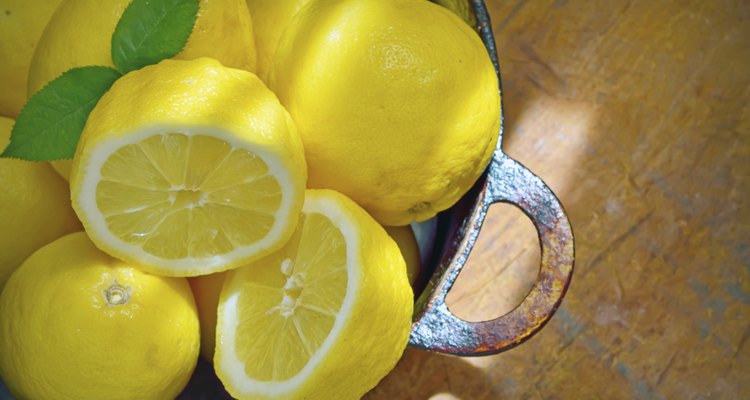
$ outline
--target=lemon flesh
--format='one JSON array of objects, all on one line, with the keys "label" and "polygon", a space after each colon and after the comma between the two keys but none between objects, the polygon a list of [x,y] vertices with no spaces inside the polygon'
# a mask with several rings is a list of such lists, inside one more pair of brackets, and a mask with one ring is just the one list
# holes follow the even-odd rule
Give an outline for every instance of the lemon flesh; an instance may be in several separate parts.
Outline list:
[{"label": "lemon flesh", "polygon": [[[332,329],[346,293],[347,281],[346,258],[346,242],[341,232],[334,227],[329,219],[319,213],[311,213],[300,222],[301,228],[286,248],[278,253],[279,270],[265,269],[256,275],[252,270],[245,270],[245,285],[240,296],[247,297],[258,296],[259,302],[244,302],[238,306],[238,314],[256,316],[252,320],[242,319],[237,326],[236,350],[256,362],[245,365],[245,374],[264,381],[287,380],[299,373],[314,353],[318,351]],[[319,248],[317,239],[322,236],[323,240]]]},{"label": "lemon flesh", "polygon": [[224,67],[212,59],[199,59],[191,61],[167,60],[131,73],[117,81],[92,112],[80,140],[73,166],[71,182],[73,205],[91,238],[99,247],[118,257],[141,265],[149,271],[164,275],[195,276],[233,268],[276,250],[291,236],[302,205],[306,172],[301,144],[290,118],[273,94],[251,73]]},{"label": "lemon flesh", "polygon": [[[214,362],[219,377],[233,396],[252,399],[289,398],[357,398],[373,387],[395,365],[407,343],[413,301],[404,263],[396,244],[374,220],[349,199],[333,191],[307,191],[303,214],[294,235],[281,250],[261,260],[229,273],[220,297],[217,328],[217,347]],[[360,371],[354,376],[350,373],[355,367]]]},{"label": "lemon flesh", "polygon": [[209,258],[218,253],[228,253],[236,246],[246,246],[256,242],[268,234],[274,222],[274,216],[281,206],[282,194],[278,180],[269,174],[267,163],[252,153],[243,149],[234,149],[227,143],[213,136],[170,133],[151,136],[137,143],[121,147],[106,160],[101,169],[101,179],[96,188],[97,207],[101,210],[112,233],[126,242],[135,245],[156,256],[171,259],[194,258]]}]

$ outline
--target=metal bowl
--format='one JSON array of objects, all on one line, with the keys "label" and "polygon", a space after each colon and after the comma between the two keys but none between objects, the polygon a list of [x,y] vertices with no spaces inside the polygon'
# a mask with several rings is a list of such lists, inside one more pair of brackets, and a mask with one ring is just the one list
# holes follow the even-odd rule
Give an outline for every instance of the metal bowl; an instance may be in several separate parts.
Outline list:
[{"label": "metal bowl", "polygon": [[[503,124],[501,92],[501,123],[498,143],[489,166],[468,193],[454,206],[437,216],[435,236],[426,266],[430,278],[416,301],[409,345],[420,349],[463,356],[478,356],[498,353],[511,348],[527,340],[542,328],[555,312],[566,292],[572,276],[574,257],[574,243],[572,230],[566,215],[558,199],[541,179],[502,151]],[[532,221],[538,233],[541,251],[541,264],[538,276],[531,290],[526,297],[514,310],[496,319],[482,322],[468,322],[457,317],[448,309],[445,300],[465,263],[476,240],[489,207],[498,202],[508,203],[520,208]],[[483,0],[467,0],[476,22],[476,28],[495,67],[499,84],[501,79],[496,49],[488,12]]]}]

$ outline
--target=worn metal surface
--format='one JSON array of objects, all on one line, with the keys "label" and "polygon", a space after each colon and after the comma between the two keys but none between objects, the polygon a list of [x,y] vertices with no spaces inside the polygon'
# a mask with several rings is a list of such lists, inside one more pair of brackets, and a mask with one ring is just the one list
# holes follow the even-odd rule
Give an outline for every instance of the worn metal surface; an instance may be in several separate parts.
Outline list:
[{"label": "worn metal surface", "polygon": [[[466,356],[477,356],[497,353],[522,343],[543,327],[558,307],[569,285],[572,276],[574,256],[573,236],[569,222],[559,201],[544,182],[520,164],[502,152],[502,122],[497,149],[485,174],[461,201],[441,216],[439,236],[443,245],[435,248],[436,256],[432,277],[415,304],[415,314],[410,341],[410,346],[431,351]],[[507,202],[520,208],[533,222],[538,232],[542,253],[540,272],[532,289],[520,305],[507,314],[485,322],[469,322],[457,317],[448,309],[446,298],[467,260],[490,206],[498,202]],[[500,81],[500,71],[488,13],[482,0],[472,0],[478,23],[478,30],[492,60]]]},{"label": "worn metal surface", "polygon": [[[523,342],[543,327],[557,308],[567,289],[572,275],[574,254],[572,230],[559,202],[543,182],[524,167],[498,150],[488,170],[486,180],[477,196],[475,206],[460,224],[447,224],[454,227],[451,240],[454,245],[444,246],[442,260],[426,289],[419,298],[410,340],[410,346],[433,351],[466,356],[493,354],[513,347]],[[508,314],[489,321],[479,322],[464,321],[451,313],[446,304],[446,297],[456,280],[468,257],[489,207],[496,202],[507,202],[518,206],[533,222],[538,232],[542,251],[542,261],[538,277],[532,289],[520,305]],[[460,210],[460,203],[454,212]]]}]

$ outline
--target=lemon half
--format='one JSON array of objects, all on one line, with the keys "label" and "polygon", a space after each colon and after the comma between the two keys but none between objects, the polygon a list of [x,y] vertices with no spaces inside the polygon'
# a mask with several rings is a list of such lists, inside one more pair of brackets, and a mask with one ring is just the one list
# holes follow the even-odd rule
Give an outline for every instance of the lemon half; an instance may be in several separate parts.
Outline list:
[{"label": "lemon half", "polygon": [[139,264],[152,273],[179,276],[201,275],[236,267],[278,249],[292,234],[302,205],[306,175],[302,146],[291,120],[276,98],[253,73],[224,67],[213,59],[203,58],[191,61],[167,60],[128,74],[116,82],[92,111],[80,139],[72,167],[71,190],[73,206],[87,231],[98,247],[121,259]]},{"label": "lemon half", "polygon": [[408,341],[413,303],[404,261],[396,244],[376,221],[351,200],[332,190],[307,191],[303,214],[295,234],[280,251],[228,274],[220,296],[214,364],[218,375],[230,394],[241,399],[303,398],[310,399],[359,398],[392,369],[401,355]]}]

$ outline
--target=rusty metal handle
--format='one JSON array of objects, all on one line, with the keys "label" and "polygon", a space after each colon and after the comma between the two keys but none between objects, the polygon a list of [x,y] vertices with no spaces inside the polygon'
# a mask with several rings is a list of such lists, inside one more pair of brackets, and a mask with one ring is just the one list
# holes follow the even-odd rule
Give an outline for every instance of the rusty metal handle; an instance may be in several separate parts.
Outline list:
[{"label": "rusty metal handle", "polygon": [[[573,234],[568,220],[559,201],[543,181],[518,162],[497,150],[488,171],[487,184],[480,206],[475,211],[479,216],[479,223],[465,233],[467,242],[461,246],[461,254],[455,256],[432,293],[422,312],[414,320],[410,342],[411,346],[437,352],[466,356],[478,356],[498,353],[522,343],[539,331],[555,312],[565,294],[572,276],[574,255]],[[534,286],[524,300],[511,312],[493,320],[481,322],[469,322],[456,317],[447,307],[445,299],[467,258],[487,210],[493,204],[500,202],[510,203],[518,207],[533,221],[538,233],[541,250],[541,267]]]}]

